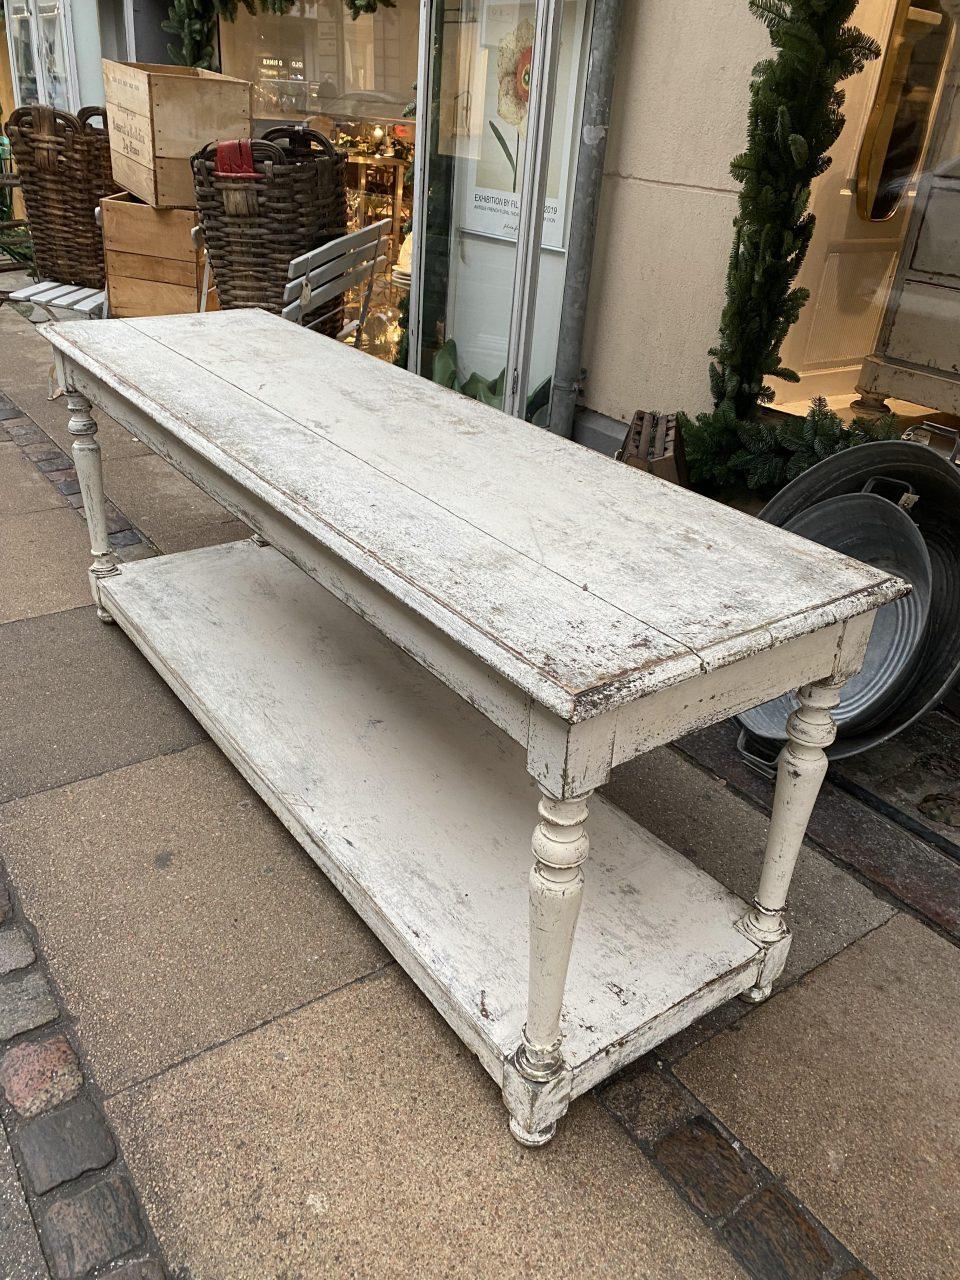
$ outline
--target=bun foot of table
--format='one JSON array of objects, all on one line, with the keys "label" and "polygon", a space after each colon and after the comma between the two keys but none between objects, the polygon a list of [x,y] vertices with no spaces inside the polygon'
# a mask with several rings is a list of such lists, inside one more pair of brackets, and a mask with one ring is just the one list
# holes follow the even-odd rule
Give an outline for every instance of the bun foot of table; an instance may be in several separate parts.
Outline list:
[{"label": "bun foot of table", "polygon": [[772,994],[772,982],[760,986],[756,986],[748,989],[741,994],[740,999],[746,1003],[751,1004],[757,1004],[766,1000]]},{"label": "bun foot of table", "polygon": [[562,1062],[552,1075],[545,1079],[532,1078],[523,1067],[523,1046],[504,1063],[503,1100],[510,1113],[509,1129],[514,1138],[524,1146],[539,1147],[549,1142],[555,1134],[557,1122],[568,1110],[571,1092],[572,1072]]},{"label": "bun foot of table", "polygon": [[556,1122],[551,1124],[543,1130],[530,1132],[522,1127],[515,1117],[511,1117],[509,1123],[510,1132],[517,1141],[523,1145],[532,1148],[544,1146],[554,1137],[556,1130]]}]

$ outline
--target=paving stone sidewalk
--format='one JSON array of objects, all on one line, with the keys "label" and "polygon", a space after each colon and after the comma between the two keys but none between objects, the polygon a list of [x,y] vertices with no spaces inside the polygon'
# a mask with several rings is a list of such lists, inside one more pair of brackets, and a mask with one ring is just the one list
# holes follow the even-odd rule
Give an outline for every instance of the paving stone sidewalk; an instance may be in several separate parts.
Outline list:
[{"label": "paving stone sidewalk", "polygon": [[[65,404],[47,399],[48,345],[14,310],[0,315],[0,609],[0,861],[5,865],[0,935],[0,1280],[162,1280],[324,1280],[328,1277],[640,1277],[661,1280],[954,1280],[960,1272],[960,1054],[957,866],[937,808],[936,842],[835,786],[801,855],[791,903],[796,940],[783,981],[765,1006],[726,1005],[574,1105],[549,1148],[529,1153],[509,1138],[497,1090],[478,1064],[118,629],[97,622],[85,582],[89,549],[69,462]],[[768,784],[742,772],[722,728],[618,770],[609,792],[637,819],[741,895],[753,894],[767,824]],[[116,550],[125,559],[246,536],[245,528],[103,415],[98,415]]]}]

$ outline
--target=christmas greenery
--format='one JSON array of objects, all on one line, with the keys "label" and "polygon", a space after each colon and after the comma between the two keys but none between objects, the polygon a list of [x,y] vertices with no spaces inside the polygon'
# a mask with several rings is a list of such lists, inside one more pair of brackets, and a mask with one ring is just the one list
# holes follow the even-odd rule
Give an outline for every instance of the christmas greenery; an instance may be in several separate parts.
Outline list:
[{"label": "christmas greenery", "polygon": [[[684,435],[699,458],[700,479],[723,485],[737,469],[731,461],[755,440],[758,406],[775,396],[765,379],[772,376],[796,383],[799,375],[781,364],[780,349],[790,327],[795,323],[809,293],[794,283],[811,241],[815,220],[808,208],[811,183],[830,166],[829,150],[842,131],[844,92],[837,87],[880,53],[876,42],[848,23],[857,0],[748,0],[752,13],[767,26],[775,54],[755,66],[751,83],[746,150],[731,162],[731,173],[741,186],[718,342],[711,352],[710,384],[715,410],[692,421],[678,414]],[[813,454],[797,449],[794,461]]]},{"label": "christmas greenery", "polygon": [[[216,22],[219,16],[231,22],[236,20],[240,2],[252,16],[258,12],[257,0],[174,0],[168,11],[168,18],[160,24],[163,30],[177,37],[179,45],[168,44],[168,52],[173,62],[180,65],[211,69],[215,63]],[[264,13],[285,14],[293,7],[294,0],[259,0],[259,9]]]},{"label": "christmas greenery", "polygon": [[694,422],[687,418],[684,433],[684,446],[691,482],[703,486],[720,488],[744,484],[751,489],[769,493],[786,484],[814,464],[849,447],[877,440],[898,438],[903,427],[892,413],[876,419],[855,418],[847,428],[822,397],[816,397],[804,419],[766,417],[751,421],[730,418],[727,423],[729,435],[716,432],[716,414],[701,414]]},{"label": "christmas greenery", "polygon": [[[168,18],[161,23],[162,30],[177,37],[178,44],[168,44],[168,53],[175,64],[210,69],[215,65],[216,23],[221,17],[231,22],[235,21],[241,4],[252,16],[258,12],[258,0],[173,0],[168,10]],[[375,13],[379,7],[396,8],[396,0],[344,0],[345,6],[353,21],[365,14]],[[296,0],[259,0],[259,11],[281,15],[287,13],[293,6]]]},{"label": "christmas greenery", "polygon": [[714,358],[713,393],[716,404],[731,404],[740,418],[751,418],[757,403],[774,398],[763,379],[770,374],[796,382],[796,375],[780,366],[779,351],[787,331],[796,320],[808,294],[793,284],[806,254],[814,228],[814,219],[807,209],[812,181],[831,165],[827,153],[842,131],[844,94],[837,83],[861,71],[880,51],[876,42],[848,24],[857,0],[749,0],[751,10],[768,28],[777,55],[756,65],[752,79],[746,150],[731,162],[731,174],[742,186],[718,345],[711,353]]},{"label": "christmas greenery", "polygon": [[214,33],[217,11],[213,0],[174,0],[169,9],[167,19],[161,23],[161,29],[177,38],[179,44],[167,44],[167,52],[174,64],[209,69],[214,61]]},{"label": "christmas greenery", "polygon": [[346,8],[354,20],[365,14],[375,13],[379,7],[396,8],[396,0],[345,0]]}]

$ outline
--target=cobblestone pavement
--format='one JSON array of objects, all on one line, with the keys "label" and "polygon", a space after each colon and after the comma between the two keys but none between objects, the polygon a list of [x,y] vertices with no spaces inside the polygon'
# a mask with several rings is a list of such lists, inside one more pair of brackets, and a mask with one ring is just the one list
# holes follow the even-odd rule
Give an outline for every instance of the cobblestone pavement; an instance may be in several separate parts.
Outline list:
[{"label": "cobblestone pavement", "polygon": [[[0,979],[0,1280],[162,1280],[301,1280],[346,1276],[620,1276],[670,1280],[953,1280],[960,1271],[958,1103],[960,866],[943,763],[960,739],[960,721],[950,709],[883,761],[883,775],[837,776],[826,788],[799,863],[791,902],[796,939],[783,981],[765,1006],[721,1008],[577,1103],[548,1149],[527,1153],[509,1139],[496,1087],[120,632],[96,622],[85,578],[88,550],[62,400],[49,400],[47,343],[10,306],[0,313]],[[725,725],[617,771],[609,791],[636,818],[742,896],[754,890],[771,789],[740,763]],[[122,560],[243,537],[245,528],[103,415],[98,414],[113,545]],[[932,753],[941,772],[933,799],[915,785]]]},{"label": "cobblestone pavement", "polygon": [[75,1031],[46,970],[31,924],[24,919],[7,884],[0,880],[0,1045],[6,1046],[0,1058],[0,1113],[5,1141],[0,1142],[0,1258],[7,1280],[71,1280],[75,1277],[107,1273],[123,1280],[163,1280],[159,1252],[104,1114],[97,1088],[84,1070],[74,1047]]}]

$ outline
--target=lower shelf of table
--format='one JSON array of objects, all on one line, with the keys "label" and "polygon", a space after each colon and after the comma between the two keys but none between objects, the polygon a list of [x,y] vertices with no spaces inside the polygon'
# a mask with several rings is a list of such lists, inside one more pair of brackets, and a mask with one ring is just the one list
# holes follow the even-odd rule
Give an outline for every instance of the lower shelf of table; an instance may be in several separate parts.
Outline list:
[{"label": "lower shelf of table", "polygon": [[[128,564],[101,585],[108,609],[255,788],[499,1082],[504,1059],[516,1048],[525,1016],[527,973],[527,884],[538,797],[521,749],[468,704],[274,550],[246,541]],[[743,902],[598,795],[591,804],[586,884],[565,999],[564,1047],[576,1095],[706,1012],[752,985],[760,967],[761,951],[733,926],[746,910]]]}]

